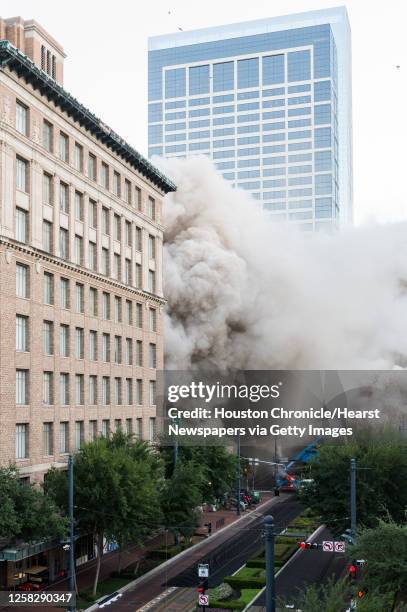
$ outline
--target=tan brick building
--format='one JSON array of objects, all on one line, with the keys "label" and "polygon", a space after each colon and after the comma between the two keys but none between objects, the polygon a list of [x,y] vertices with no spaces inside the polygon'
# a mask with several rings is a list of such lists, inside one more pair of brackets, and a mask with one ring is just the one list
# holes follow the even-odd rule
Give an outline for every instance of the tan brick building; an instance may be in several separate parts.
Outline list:
[{"label": "tan brick building", "polygon": [[63,63],[65,55],[61,46],[35,22],[14,18],[0,21],[0,204],[0,464],[16,463],[22,475],[39,481],[51,465],[65,466],[67,453],[76,451],[82,442],[119,427],[149,440],[155,433],[155,371],[163,367],[162,318],[162,198],[176,187],[142,156],[63,89]]}]

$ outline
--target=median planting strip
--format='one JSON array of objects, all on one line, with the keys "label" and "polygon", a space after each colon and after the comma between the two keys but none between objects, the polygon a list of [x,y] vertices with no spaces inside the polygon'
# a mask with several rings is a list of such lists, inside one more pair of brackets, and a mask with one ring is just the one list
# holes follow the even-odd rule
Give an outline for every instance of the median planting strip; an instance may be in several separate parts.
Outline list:
[{"label": "median planting strip", "polygon": [[[245,565],[237,571],[234,575],[225,577],[223,583],[214,589],[209,589],[209,603],[208,612],[213,608],[217,610],[246,610],[265,588],[266,581],[265,574],[266,561],[263,551],[260,555],[247,561]],[[296,539],[282,535],[275,538],[275,565],[278,575],[300,550],[298,549]],[[319,527],[315,530],[316,524],[314,519],[307,517],[303,513],[288,525],[287,530],[303,531],[304,538],[313,537],[317,534]]]}]

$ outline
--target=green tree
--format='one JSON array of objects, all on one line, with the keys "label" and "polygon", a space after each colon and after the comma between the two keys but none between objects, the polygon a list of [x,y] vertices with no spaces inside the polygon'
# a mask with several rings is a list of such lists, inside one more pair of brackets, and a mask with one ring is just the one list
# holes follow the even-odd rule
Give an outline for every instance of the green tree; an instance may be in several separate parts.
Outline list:
[{"label": "green tree", "polygon": [[[191,461],[200,466],[202,474],[201,489],[203,502],[212,503],[221,498],[227,493],[234,489],[236,482],[237,465],[236,462],[236,455],[220,444],[211,443],[210,445],[201,444],[196,446],[196,441],[192,440],[183,440],[182,444],[179,444],[178,451],[178,458],[185,462]],[[174,450],[173,446],[166,444],[166,440],[162,440],[160,451],[165,464],[167,477],[170,477],[174,468]]]},{"label": "green tree", "polygon": [[352,443],[343,445],[322,445],[319,457],[312,462],[309,477],[315,481],[303,489],[301,494],[303,501],[336,533],[350,526],[350,458],[355,457],[357,461],[357,512],[358,524],[372,527],[376,525],[379,519],[389,516],[398,523],[404,519],[404,513],[407,506],[407,440],[387,432],[382,432],[378,435],[369,433]]},{"label": "green tree", "polygon": [[17,469],[13,466],[0,468],[0,537],[8,544],[14,543],[18,540],[29,542],[44,540],[50,540],[63,537],[66,532],[67,522],[62,513],[51,498],[40,489],[22,482]]},{"label": "green tree", "polygon": [[[159,508],[161,479],[159,460],[144,443],[135,442],[119,433],[113,435],[111,439],[101,438],[83,446],[80,453],[75,456],[74,469],[74,507],[77,530],[81,533],[93,533],[97,549],[97,560],[93,590],[96,596],[104,539],[114,540],[123,545],[140,542],[143,537],[158,526],[161,518]],[[60,506],[66,507],[67,491],[67,474],[52,470],[47,479],[47,487]]]},{"label": "green tree", "polygon": [[399,525],[391,521],[382,521],[373,529],[363,528],[358,535],[357,545],[351,549],[351,556],[367,560],[366,571],[362,572],[362,584],[369,591],[377,591],[383,594],[391,594],[393,606],[400,599],[405,600],[407,596],[407,524]]},{"label": "green tree", "polygon": [[170,479],[167,480],[162,492],[161,505],[164,517],[164,524],[167,530],[174,535],[176,543],[178,545],[180,533],[186,538],[190,538],[199,524],[200,515],[197,508],[202,502],[202,482],[204,477],[200,466],[191,461],[184,461],[178,459],[175,469]]}]

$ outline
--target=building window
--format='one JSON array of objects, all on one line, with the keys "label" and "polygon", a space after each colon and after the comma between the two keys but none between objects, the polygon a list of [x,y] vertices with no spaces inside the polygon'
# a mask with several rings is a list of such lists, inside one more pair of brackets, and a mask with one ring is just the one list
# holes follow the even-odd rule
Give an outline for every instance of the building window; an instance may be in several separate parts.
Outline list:
[{"label": "building window", "polygon": [[53,397],[53,373],[48,371],[43,372],[43,403],[46,405],[53,405],[54,402]]},{"label": "building window", "polygon": [[120,336],[115,336],[114,341],[114,360],[116,364],[121,364],[122,360],[122,340]]},{"label": "building window", "polygon": [[150,308],[149,311],[149,328],[151,332],[156,332],[157,330],[157,310],[154,308]]},{"label": "building window", "polygon": [[54,341],[53,343],[54,330],[53,321],[43,321],[43,350],[45,355],[54,355]]},{"label": "building window", "polygon": [[122,382],[121,378],[115,378],[115,392],[114,390],[115,396],[115,404],[117,405],[121,405],[122,403]]},{"label": "building window", "polygon": [[141,188],[136,186],[136,206],[137,210],[141,212]]},{"label": "building window", "polygon": [[69,405],[69,374],[67,373],[61,373],[60,376],[60,401],[63,406]]},{"label": "building window", "polygon": [[115,321],[117,322],[121,322],[122,320],[122,300],[120,297],[116,296],[114,297],[115,313]]},{"label": "building window", "polygon": [[149,195],[148,202],[148,206],[147,213],[149,217],[153,220],[157,219],[156,218],[156,204],[155,199],[150,196]]},{"label": "building window", "polygon": [[53,125],[47,121],[45,119],[43,122],[43,145],[46,150],[52,153],[53,151]]},{"label": "building window", "polygon": [[155,406],[156,404],[156,381],[154,380],[150,380],[149,385],[149,402],[151,406]]},{"label": "building window", "polygon": [[75,377],[75,401],[76,405],[83,405],[84,403],[84,378],[83,374],[76,374]]},{"label": "building window", "polygon": [[69,453],[69,422],[60,422],[60,454],[65,454]]},{"label": "building window", "polygon": [[97,205],[96,201],[92,200],[89,200],[89,226],[96,229],[97,227]]},{"label": "building window", "polygon": [[29,401],[28,394],[28,370],[20,369],[16,369],[16,405],[28,405]]},{"label": "building window", "polygon": [[59,159],[67,163],[69,162],[69,139],[67,135],[62,132],[60,132],[59,139]]},{"label": "building window", "polygon": [[126,365],[132,365],[133,361],[133,342],[132,338],[126,338]]},{"label": "building window", "polygon": [[155,271],[151,270],[149,270],[148,275],[148,289],[151,293],[155,293],[156,291],[156,282]]},{"label": "building window", "polygon": [[132,325],[133,315],[133,308],[132,301],[130,300],[126,300],[126,322],[128,325]]},{"label": "building window", "polygon": [[96,440],[97,436],[97,421],[95,420],[90,420],[89,423],[89,440],[90,442],[94,442]]},{"label": "building window", "polygon": [[154,236],[150,235],[149,236],[149,241],[148,239],[149,249],[149,258],[151,259],[155,259],[156,255],[156,240]]},{"label": "building window", "polygon": [[88,251],[88,255],[89,269],[93,271],[97,271],[97,247],[95,243],[90,241],[89,244]]},{"label": "building window", "polygon": [[43,452],[44,456],[49,456],[53,454],[53,423],[49,422],[45,422],[47,423],[43,423]]},{"label": "building window", "polygon": [[131,378],[126,378],[126,405],[132,405],[133,403],[133,382]]},{"label": "building window", "polygon": [[69,235],[68,230],[64,228],[60,228],[59,238],[59,242],[60,258],[66,261],[69,259]]},{"label": "building window", "polygon": [[110,235],[109,211],[109,209],[102,207],[102,233],[106,235]]},{"label": "building window", "polygon": [[127,418],[126,421],[126,434],[129,436],[131,436],[133,432],[132,429],[132,420],[131,418]]},{"label": "building window", "polygon": [[149,367],[154,369],[157,367],[156,362],[156,346],[154,343],[150,343],[149,346]]},{"label": "building window", "polygon": [[89,153],[88,160],[88,175],[91,180],[96,181],[97,175],[97,163],[96,156],[91,153]]},{"label": "building window", "polygon": [[79,313],[84,313],[84,285],[79,283],[76,283],[76,312]]},{"label": "building window", "polygon": [[106,333],[103,333],[102,338],[102,359],[105,363],[110,361],[110,334]]},{"label": "building window", "polygon": [[75,199],[74,197],[75,205],[75,218],[83,222],[84,218],[83,194],[77,191],[75,191]]},{"label": "building window", "polygon": [[45,46],[43,45],[41,45],[41,69],[45,71],[46,69],[46,53]]},{"label": "building window", "polygon": [[143,349],[142,342],[141,340],[137,340],[136,343],[136,366],[141,367],[143,366]]},{"label": "building window", "polygon": [[97,376],[92,374],[89,378],[89,404],[92,405],[97,405]]},{"label": "building window", "polygon": [[121,258],[119,254],[114,253],[114,257],[113,262],[114,263],[113,270],[113,277],[117,280],[121,280]]},{"label": "building window", "polygon": [[62,182],[60,182],[60,187],[59,192],[60,196],[59,200],[60,206],[60,211],[69,214],[69,189],[68,185]]},{"label": "building window", "polygon": [[103,247],[102,249],[101,258],[101,273],[106,276],[110,275],[109,274],[110,268],[110,258],[108,249],[107,249]]},{"label": "building window", "polygon": [[61,308],[68,309],[69,309],[70,304],[69,285],[69,279],[68,279],[61,277],[60,280],[60,304]]},{"label": "building window", "polygon": [[89,333],[89,358],[94,361],[98,360],[97,359],[97,332],[94,330],[90,330]]},{"label": "building window", "polygon": [[131,204],[131,184],[129,180],[127,179],[125,179],[124,186],[125,186],[124,193],[124,198],[127,204]]},{"label": "building window", "polygon": [[16,424],[16,459],[25,459],[29,457],[28,450],[28,441],[29,425],[26,423],[22,424]]},{"label": "building window", "polygon": [[60,355],[63,357],[68,357],[70,352],[69,349],[69,326],[65,324],[61,324],[60,327]]},{"label": "building window", "polygon": [[91,316],[97,316],[98,310],[98,296],[97,289],[90,286],[89,291],[89,312]]},{"label": "building window", "polygon": [[136,400],[138,405],[142,405],[143,403],[143,380],[141,379],[137,379],[136,382]]},{"label": "building window", "polygon": [[80,450],[81,447],[84,441],[84,425],[83,421],[76,421],[75,424],[75,450]]},{"label": "building window", "polygon": [[114,173],[113,180],[113,191],[116,196],[120,197],[121,193],[121,178],[119,173],[115,171]]},{"label": "building window", "polygon": [[126,246],[131,246],[132,244],[132,227],[130,222],[129,221],[125,221],[125,238]]},{"label": "building window", "polygon": [[136,237],[135,246],[137,251],[142,252],[142,230],[141,228],[137,226],[136,229]]},{"label": "building window", "polygon": [[83,168],[83,148],[80,144],[76,143],[75,142],[74,153],[74,168],[80,172],[82,172]]},{"label": "building window", "polygon": [[110,319],[110,294],[105,292],[103,292],[102,297],[102,315],[103,319],[108,320]]},{"label": "building window", "polygon": [[81,236],[75,235],[74,242],[74,263],[78,265],[82,265],[83,261],[83,240]]},{"label": "building window", "polygon": [[120,241],[121,239],[121,217],[115,213],[114,217],[113,234],[113,236],[115,240]]},{"label": "building window", "polygon": [[108,437],[110,433],[110,422],[108,419],[104,419],[103,421],[102,419],[102,436],[104,437]]},{"label": "building window", "polygon": [[48,272],[44,272],[43,282],[44,304],[53,305],[54,303],[54,275]]},{"label": "building window", "polygon": [[51,222],[43,220],[43,250],[49,253],[52,253],[53,249],[53,226]]},{"label": "building window", "polygon": [[16,240],[21,241],[19,242],[27,243],[28,239],[28,213],[20,208],[16,208],[16,227],[15,234]]},{"label": "building window", "polygon": [[103,187],[108,190],[109,188],[109,167],[106,163],[102,162],[101,167],[101,182]]},{"label": "building window", "polygon": [[28,317],[21,315],[16,315],[16,350],[23,352],[28,351]]},{"label": "building window", "polygon": [[28,266],[20,263],[16,263],[16,297],[27,298],[29,297],[29,271]]},{"label": "building window", "polygon": [[84,357],[84,332],[83,328],[81,328],[77,327],[75,331],[75,353],[76,359],[83,359]]},{"label": "building window", "polygon": [[135,268],[136,276],[135,281],[137,289],[138,288],[142,288],[142,265],[138,263],[137,262]]},{"label": "building window", "polygon": [[15,126],[17,131],[24,136],[28,136],[28,109],[25,105],[18,101],[16,103],[16,122]]},{"label": "building window", "polygon": [[124,280],[126,285],[131,285],[132,281],[132,271],[131,260],[127,258],[125,260],[125,278]]},{"label": "building window", "polygon": [[103,405],[109,405],[110,403],[110,378],[106,376],[102,376],[102,401]]},{"label": "building window", "polygon": [[149,438],[150,442],[153,442],[155,440],[156,436],[156,420],[154,417],[150,417],[149,422]]},{"label": "building window", "polygon": [[140,329],[142,328],[143,324],[143,305],[140,303],[136,303],[136,327]]},{"label": "building window", "polygon": [[16,157],[16,188],[19,190],[28,193],[28,162],[20,157]]},{"label": "building window", "polygon": [[43,173],[43,201],[45,204],[52,205],[53,201],[52,194],[52,176],[47,173]]}]

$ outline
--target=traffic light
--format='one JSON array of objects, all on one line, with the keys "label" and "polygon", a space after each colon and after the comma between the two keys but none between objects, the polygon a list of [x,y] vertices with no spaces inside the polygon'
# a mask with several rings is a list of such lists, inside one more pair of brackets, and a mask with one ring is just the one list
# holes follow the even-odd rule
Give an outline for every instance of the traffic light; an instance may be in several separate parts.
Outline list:
[{"label": "traffic light", "polygon": [[364,594],[364,592],[360,590],[357,592],[357,596],[359,599],[363,598]]},{"label": "traffic light", "polygon": [[321,546],[317,543],[315,542],[307,542],[301,541],[303,542],[299,542],[299,548],[303,550],[307,549],[317,549]]},{"label": "traffic light", "polygon": [[209,588],[208,579],[206,578],[201,580],[198,586],[198,593],[203,594],[204,594],[207,589]]},{"label": "traffic light", "polygon": [[355,564],[353,562],[348,568],[348,575],[350,579],[354,579],[356,578],[357,568]]}]

